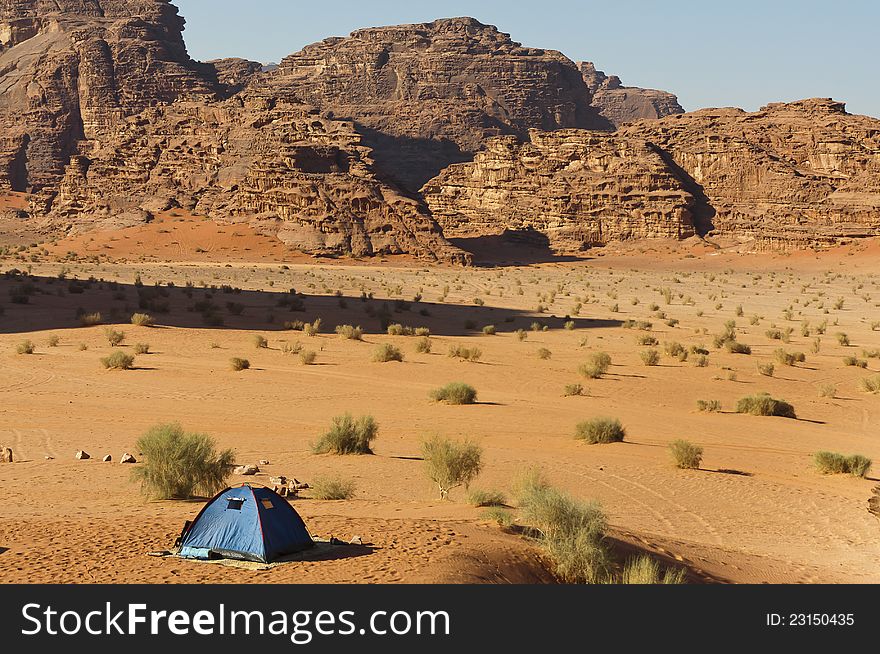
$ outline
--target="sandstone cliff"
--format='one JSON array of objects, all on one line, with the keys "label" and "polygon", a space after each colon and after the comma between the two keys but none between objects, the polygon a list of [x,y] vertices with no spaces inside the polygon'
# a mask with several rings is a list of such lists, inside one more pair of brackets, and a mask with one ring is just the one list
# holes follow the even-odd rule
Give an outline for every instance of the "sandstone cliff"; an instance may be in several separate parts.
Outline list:
[{"label": "sandstone cliff", "polygon": [[666,91],[623,86],[619,77],[615,75],[609,76],[602,71],[597,70],[592,62],[580,62],[579,67],[585,82],[592,94],[592,105],[606,118],[617,127],[642,119],[658,119],[670,115],[684,113],[684,109],[679,104],[676,96]]},{"label": "sandstone cliff", "polygon": [[491,139],[473,162],[451,166],[424,187],[423,192],[434,214],[450,238],[496,234],[507,230],[543,234],[556,251],[579,251],[615,240],[638,238],[683,238],[694,235],[690,209],[694,201],[657,152],[641,139],[581,130],[563,130],[548,132],[532,130],[529,142],[521,143],[514,136]]},{"label": "sandstone cliff", "polygon": [[696,197],[695,218],[698,230],[757,240],[760,247],[787,248],[837,243],[843,237],[880,235],[880,119],[846,114],[844,104],[827,99],[811,99],[798,102],[771,104],[752,114],[738,109],[709,109],[631,125],[618,132],[622,137],[645,139],[658,147],[672,170],[676,170],[685,187]]},{"label": "sandstone cliff", "polygon": [[412,193],[450,163],[469,160],[487,138],[508,133],[524,136],[529,128],[552,130],[562,128],[612,129],[611,125],[590,106],[591,96],[575,64],[559,52],[524,47],[496,29],[469,18],[453,18],[420,24],[358,30],[346,38],[332,38],[309,46],[283,60],[276,74],[267,83],[339,117],[356,121],[375,150],[378,164],[394,180]]}]

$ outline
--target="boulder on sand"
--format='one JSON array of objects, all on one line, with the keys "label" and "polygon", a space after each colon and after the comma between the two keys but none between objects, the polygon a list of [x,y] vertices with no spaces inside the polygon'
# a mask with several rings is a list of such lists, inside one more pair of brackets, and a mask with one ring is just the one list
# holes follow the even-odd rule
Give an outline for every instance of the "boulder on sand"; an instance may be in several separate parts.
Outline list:
[{"label": "boulder on sand", "polygon": [[83,450],[79,450],[75,455],[75,459],[80,460],[86,460],[91,458],[89,454]]},{"label": "boulder on sand", "polygon": [[104,462],[111,462],[112,460],[112,456],[109,454],[102,458],[103,463]]},{"label": "boulder on sand", "polygon": [[135,457],[129,453],[125,452],[120,459],[120,463],[126,464],[130,464],[137,463],[137,461]]},{"label": "boulder on sand", "polygon": [[14,459],[12,449],[4,446],[0,446],[0,463],[12,463]]},{"label": "boulder on sand", "polygon": [[247,476],[254,475],[259,472],[259,468],[255,465],[242,465],[234,468],[232,473],[239,475],[243,475]]}]

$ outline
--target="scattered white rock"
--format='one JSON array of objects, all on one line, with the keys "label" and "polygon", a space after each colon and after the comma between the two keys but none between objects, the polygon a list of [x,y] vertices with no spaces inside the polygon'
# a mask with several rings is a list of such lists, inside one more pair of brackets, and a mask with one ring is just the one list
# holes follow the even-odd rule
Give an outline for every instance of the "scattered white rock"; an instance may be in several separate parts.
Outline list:
[{"label": "scattered white rock", "polygon": [[120,459],[120,463],[126,464],[130,464],[137,463],[137,461],[135,457],[129,453],[125,452]]},{"label": "scattered white rock", "polygon": [[44,458],[46,460],[54,460],[54,457],[49,455],[45,455]]},{"label": "scattered white rock", "polygon": [[275,485],[282,486],[286,486],[288,479],[284,476],[279,476],[275,477],[269,477],[269,483]]},{"label": "scattered white rock", "polygon": [[259,472],[259,468],[255,465],[241,465],[243,466],[238,466],[233,469],[234,474],[247,476],[254,475]]},{"label": "scattered white rock", "polygon": [[112,457],[109,453],[108,455],[105,455],[102,460],[104,462],[110,462],[112,461]]},{"label": "scattered white rock", "polygon": [[14,460],[13,453],[12,449],[8,447],[2,446],[0,449],[0,463],[12,463]]},{"label": "scattered white rock", "polygon": [[91,458],[91,456],[86,452],[82,450],[79,450],[75,455],[75,459],[80,460],[86,460]]},{"label": "scattered white rock", "polygon": [[349,544],[356,545],[363,545],[363,541],[362,539],[358,534],[350,539]]},{"label": "scattered white rock", "polygon": [[267,460],[260,460],[258,463],[258,465],[263,466],[269,465],[271,461]]}]

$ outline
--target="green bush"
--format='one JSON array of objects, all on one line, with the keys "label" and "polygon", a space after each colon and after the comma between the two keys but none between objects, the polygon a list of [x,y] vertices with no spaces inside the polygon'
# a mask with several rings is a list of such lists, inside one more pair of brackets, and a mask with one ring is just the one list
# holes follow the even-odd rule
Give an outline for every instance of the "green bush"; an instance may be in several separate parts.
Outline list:
[{"label": "green bush", "polygon": [[57,335],[51,335],[48,340],[47,343],[48,347],[58,347],[58,346],[60,342],[60,337]]},{"label": "green bush", "polygon": [[675,463],[676,467],[683,469],[698,469],[702,461],[703,449],[685,440],[680,439],[670,443],[669,448]]},{"label": "green bush", "polygon": [[79,315],[80,324],[85,327],[95,326],[103,322],[102,314],[98,312],[87,314]]},{"label": "green bush", "polygon": [[137,440],[137,449],[144,454],[145,462],[133,470],[133,477],[140,482],[142,491],[146,496],[156,499],[186,499],[198,494],[209,497],[225,487],[234,459],[234,452],[230,449],[217,451],[215,441],[205,434],[186,433],[179,424],[161,424],[153,427]]},{"label": "green bush", "polygon": [[363,329],[359,326],[356,327],[351,325],[346,324],[336,326],[335,331],[337,335],[344,339],[361,341],[363,336]]},{"label": "green bush", "polygon": [[783,400],[779,400],[772,398],[768,393],[760,393],[755,395],[741,398],[736,405],[736,412],[741,413],[750,414],[756,416],[776,416],[790,418],[796,418],[794,407]]},{"label": "green bush", "polygon": [[504,493],[497,491],[491,491],[475,489],[468,494],[468,503],[475,507],[501,507],[506,506],[507,501]]},{"label": "green bush", "polygon": [[640,352],[640,356],[642,361],[645,366],[655,366],[659,364],[660,360],[660,355],[658,351],[654,349],[648,349]]},{"label": "green bush", "polygon": [[255,348],[260,349],[264,349],[268,348],[268,342],[266,338],[261,335],[256,334],[252,336],[252,341]]},{"label": "green bush", "polygon": [[576,396],[580,396],[584,394],[584,387],[578,383],[568,384],[564,387],[564,396],[569,397]]},{"label": "green bush", "polygon": [[26,340],[16,345],[16,350],[17,354],[24,355],[30,355],[34,353],[36,347],[34,343],[30,340]]},{"label": "green bush", "polygon": [[313,365],[315,362],[317,357],[317,353],[312,350],[302,350],[300,353],[300,360],[303,365]]},{"label": "green bush", "polygon": [[819,471],[824,474],[850,474],[857,477],[864,478],[870,469],[872,464],[871,460],[861,455],[854,455],[848,456],[827,451],[819,451],[814,456],[814,464]]},{"label": "green bush", "polygon": [[801,352],[796,352],[790,353],[782,348],[779,348],[774,351],[774,357],[777,362],[783,365],[789,366],[793,366],[797,363],[801,363],[805,361],[805,355]]},{"label": "green bush", "polygon": [[775,373],[775,367],[773,363],[769,362],[764,364],[760,363],[757,364],[757,369],[760,375],[769,377],[773,377]]},{"label": "green bush", "polygon": [[314,499],[323,500],[347,500],[353,498],[356,488],[356,483],[352,480],[344,480],[338,477],[319,477],[310,484],[310,494]]},{"label": "green bush", "polygon": [[154,325],[154,321],[152,317],[148,314],[144,313],[134,313],[131,317],[131,324],[138,326],[148,327],[152,327]]},{"label": "green bush", "polygon": [[646,555],[642,555],[627,562],[621,575],[620,583],[628,585],[676,585],[685,583],[685,573],[683,569],[675,569],[667,568],[661,572],[659,562]]},{"label": "green bush", "polygon": [[481,358],[482,354],[481,350],[477,348],[466,348],[458,345],[451,346],[448,352],[448,356],[454,358],[458,358],[465,361],[477,362]]},{"label": "green bush", "polygon": [[845,366],[859,367],[863,369],[867,368],[868,364],[867,360],[862,359],[852,356],[848,356],[843,358],[843,362]]},{"label": "green bush", "polygon": [[850,340],[847,334],[840,332],[835,335],[835,336],[840,346],[850,346]]},{"label": "green bush", "polygon": [[107,339],[111,346],[116,347],[120,345],[124,341],[125,337],[125,333],[121,331],[114,330],[108,327],[105,331],[105,335]]},{"label": "green bush", "polygon": [[246,370],[250,368],[250,362],[246,359],[235,357],[230,359],[230,363],[232,370],[237,371],[241,371]]},{"label": "green bush", "polygon": [[423,442],[422,447],[422,456],[425,463],[427,476],[438,486],[441,499],[447,499],[450,491],[454,488],[461,486],[467,487],[476,477],[482,469],[482,449],[477,445],[469,441],[456,441],[436,436]]},{"label": "green bush", "polygon": [[474,404],[477,397],[477,391],[471,386],[467,384],[459,382],[452,382],[430,393],[431,399],[438,402],[443,402],[453,405],[459,405]]},{"label": "green bush", "polygon": [[502,507],[491,507],[483,513],[483,517],[487,520],[494,522],[503,529],[508,529],[513,525],[514,517],[512,512]]},{"label": "green bush", "polygon": [[149,344],[145,343],[137,343],[134,348],[135,354],[140,355],[144,355],[149,354],[150,348]]},{"label": "green bush", "polygon": [[403,362],[404,356],[400,349],[389,343],[384,343],[377,346],[375,349],[372,357],[374,362],[392,362],[390,361]]},{"label": "green bush", "polygon": [[551,358],[552,354],[550,350],[546,348],[538,348],[537,355],[539,359],[544,360],[548,360]]},{"label": "green bush", "polygon": [[361,455],[372,454],[371,444],[378,434],[378,426],[373,417],[368,415],[363,416],[355,420],[351,414],[347,413],[343,415],[334,417],[330,429],[319,438],[318,442],[314,444],[312,449],[315,454],[324,454],[329,453],[341,455],[350,454],[356,454]]},{"label": "green bush", "polygon": [[483,335],[495,335],[496,333],[496,327],[493,325],[487,325],[482,328]]},{"label": "green bush", "polygon": [[862,391],[872,393],[880,393],[880,374],[865,378],[860,380],[860,387]]},{"label": "green bush", "polygon": [[425,336],[419,338],[416,342],[415,348],[417,353],[430,353],[432,348],[432,342],[430,338]]},{"label": "green bush", "polygon": [[747,345],[734,340],[727,340],[724,345],[727,351],[734,354],[740,354],[751,355],[751,348]]},{"label": "green bush", "polygon": [[525,341],[528,337],[528,332],[522,329],[517,329],[515,333],[516,333],[517,339],[520,341]]},{"label": "green bush", "polygon": [[414,332],[412,328],[399,324],[395,323],[388,326],[386,331],[388,335],[393,336],[411,336]]},{"label": "green bush", "polygon": [[654,337],[650,335],[640,335],[636,337],[636,341],[637,345],[644,346],[655,346],[658,344],[658,340]]},{"label": "green bush", "polygon": [[717,412],[721,410],[721,402],[717,400],[697,400],[697,407],[699,411],[704,412]]},{"label": "green bush", "polygon": [[134,359],[135,357],[120,350],[115,350],[108,356],[100,359],[102,366],[106,369],[129,370],[133,367]]},{"label": "green bush", "polygon": [[626,432],[619,420],[608,418],[595,418],[590,420],[578,423],[576,427],[575,438],[586,441],[591,444],[604,444],[623,441],[625,437]]},{"label": "green bush", "polygon": [[683,355],[687,355],[687,351],[681,343],[674,341],[664,343],[664,351],[666,355],[672,358],[679,358]]},{"label": "green bush", "polygon": [[611,358],[606,352],[597,352],[591,354],[586,362],[579,367],[579,373],[586,378],[595,379],[601,378],[608,370],[611,364]]}]

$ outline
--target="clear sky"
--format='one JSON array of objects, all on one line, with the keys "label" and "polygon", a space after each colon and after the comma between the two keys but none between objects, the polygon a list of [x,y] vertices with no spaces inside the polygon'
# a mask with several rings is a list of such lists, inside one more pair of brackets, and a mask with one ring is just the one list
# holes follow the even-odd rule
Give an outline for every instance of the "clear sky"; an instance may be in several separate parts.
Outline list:
[{"label": "clear sky", "polygon": [[662,3],[645,0],[486,0],[482,1],[446,0],[248,0],[173,0],[188,22],[185,36],[191,56],[200,60],[233,56],[273,63],[308,44],[330,36],[345,36],[356,28],[427,21],[442,17],[471,16],[511,34],[513,39],[529,46],[559,50],[575,61],[590,60],[607,73],[619,75],[624,84],[675,91],[686,110],[712,106],[738,106],[751,110],[772,101],[787,101],[810,97],[831,97],[846,102],[849,112],[880,116],[880,0],[668,0]]}]

